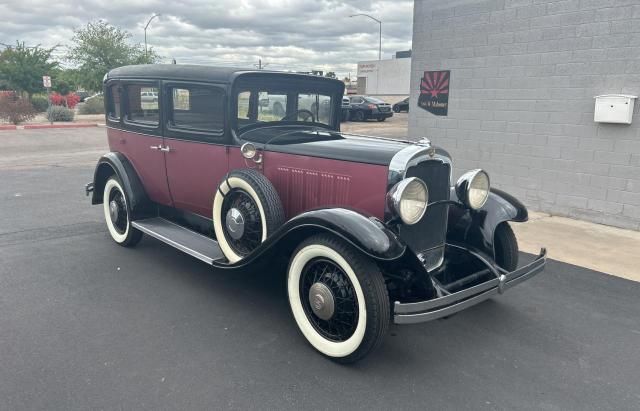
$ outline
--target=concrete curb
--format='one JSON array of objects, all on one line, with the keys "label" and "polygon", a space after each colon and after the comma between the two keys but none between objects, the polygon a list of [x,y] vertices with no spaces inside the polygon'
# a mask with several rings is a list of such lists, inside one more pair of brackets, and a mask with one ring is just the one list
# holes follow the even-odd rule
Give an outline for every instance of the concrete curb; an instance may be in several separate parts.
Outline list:
[{"label": "concrete curb", "polygon": [[52,129],[75,128],[79,128],[98,127],[102,125],[98,123],[70,123],[68,124],[35,124],[17,125],[19,126],[11,125],[0,125],[0,130],[12,130],[35,129]]}]

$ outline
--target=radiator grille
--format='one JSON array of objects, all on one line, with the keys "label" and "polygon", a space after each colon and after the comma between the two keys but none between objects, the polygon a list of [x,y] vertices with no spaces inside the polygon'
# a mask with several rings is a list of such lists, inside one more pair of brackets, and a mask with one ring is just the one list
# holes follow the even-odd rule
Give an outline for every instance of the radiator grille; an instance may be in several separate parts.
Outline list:
[{"label": "radiator grille", "polygon": [[[400,236],[413,252],[424,257],[425,266],[428,270],[438,267],[442,261],[443,246],[446,240],[448,209],[448,204],[429,205],[422,219],[414,225],[401,225],[399,229]],[[408,169],[405,177],[417,177],[421,179],[427,184],[429,192],[429,203],[449,199],[450,193],[450,165],[437,160],[428,160]]]}]

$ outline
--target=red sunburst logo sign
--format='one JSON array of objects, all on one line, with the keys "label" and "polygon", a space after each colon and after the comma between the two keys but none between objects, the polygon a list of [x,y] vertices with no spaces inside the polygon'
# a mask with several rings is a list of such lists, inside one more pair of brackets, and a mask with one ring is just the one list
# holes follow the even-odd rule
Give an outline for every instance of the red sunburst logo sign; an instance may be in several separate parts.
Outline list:
[{"label": "red sunburst logo sign", "polygon": [[448,101],[449,93],[450,71],[425,71],[420,84],[420,94],[418,102],[418,106],[436,115],[445,116],[448,114]]}]

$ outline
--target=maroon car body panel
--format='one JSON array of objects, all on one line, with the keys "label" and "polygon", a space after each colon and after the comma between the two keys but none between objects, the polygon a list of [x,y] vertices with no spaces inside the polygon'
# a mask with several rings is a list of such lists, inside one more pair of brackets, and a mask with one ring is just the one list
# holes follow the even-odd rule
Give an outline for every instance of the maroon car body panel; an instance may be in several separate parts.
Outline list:
[{"label": "maroon car body panel", "polygon": [[265,175],[274,185],[284,206],[286,217],[291,218],[304,211],[323,206],[335,206],[352,208],[368,215],[383,219],[387,186],[388,166],[360,163],[276,152],[266,151],[263,154],[263,171]]},{"label": "maroon car body panel", "polygon": [[150,148],[153,146],[157,147],[163,144],[163,138],[155,136],[116,129],[108,128],[107,132],[109,147],[111,151],[120,152],[128,159],[136,171],[145,188],[147,194],[152,201],[164,205],[172,205],[172,201],[167,180],[167,176],[165,164],[165,157],[162,151]]},{"label": "maroon car body panel", "polygon": [[167,174],[171,195],[173,199],[174,207],[201,215],[208,218],[212,218],[212,207],[214,196],[220,181],[228,171],[228,146],[173,139],[165,139],[165,145],[170,147],[170,151],[165,153]]}]

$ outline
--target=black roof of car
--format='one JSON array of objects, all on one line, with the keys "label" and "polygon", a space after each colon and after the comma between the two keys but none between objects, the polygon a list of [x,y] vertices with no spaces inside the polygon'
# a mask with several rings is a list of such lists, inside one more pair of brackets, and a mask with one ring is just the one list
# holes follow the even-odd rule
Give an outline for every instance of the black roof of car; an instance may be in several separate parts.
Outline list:
[{"label": "black roof of car", "polygon": [[133,65],[120,67],[112,70],[107,73],[105,80],[117,78],[153,78],[175,80],[199,81],[206,82],[229,83],[242,74],[256,74],[265,75],[270,74],[285,75],[318,80],[319,79],[330,81],[340,81],[312,75],[295,73],[228,67],[219,67],[200,65],[166,64],[147,64],[145,65]]}]

